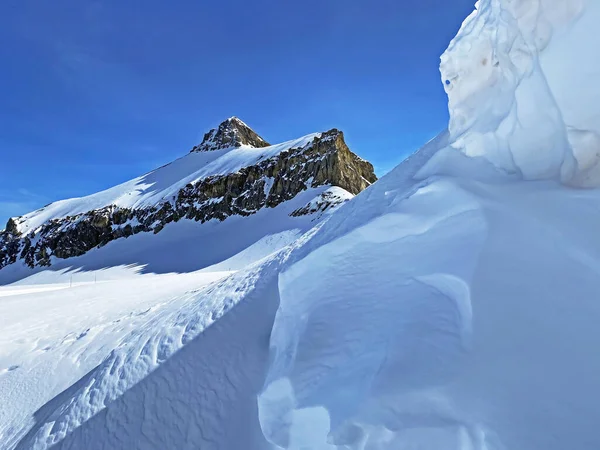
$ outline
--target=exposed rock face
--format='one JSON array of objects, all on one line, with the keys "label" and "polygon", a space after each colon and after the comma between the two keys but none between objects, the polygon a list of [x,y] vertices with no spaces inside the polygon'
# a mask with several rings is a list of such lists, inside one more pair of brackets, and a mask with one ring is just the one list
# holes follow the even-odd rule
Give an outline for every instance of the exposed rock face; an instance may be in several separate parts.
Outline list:
[{"label": "exposed rock face", "polygon": [[342,192],[336,192],[335,188],[330,188],[303,207],[297,209],[290,214],[290,216],[295,217],[310,215],[315,215],[319,218],[325,213],[334,209],[349,200],[351,196],[348,192],[342,190]]},{"label": "exposed rock face", "polygon": [[14,219],[13,218],[9,218],[9,219],[6,226],[6,233],[16,236],[20,235],[17,225]]},{"label": "exposed rock face", "polygon": [[239,147],[246,145],[251,147],[260,148],[271,145],[262,138],[242,121],[236,117],[231,117],[219,125],[217,129],[213,129],[206,133],[201,144],[193,148],[191,152],[208,151],[217,150],[235,147]]},{"label": "exposed rock face", "polygon": [[[5,231],[0,232],[0,269],[21,259],[30,267],[51,265],[51,256],[62,259],[82,255],[93,248],[100,247],[116,239],[123,238],[142,232],[159,233],[166,224],[184,219],[204,222],[214,219],[221,221],[232,215],[248,216],[265,207],[271,208],[291,199],[308,188],[329,185],[340,187],[353,194],[357,194],[376,180],[372,165],[352,153],[344,142],[343,132],[333,129],[300,148],[291,148],[272,157],[261,160],[256,164],[225,175],[209,177],[187,185],[171,198],[153,206],[139,209],[124,208],[113,205],[81,214],[48,221],[38,228],[24,235],[19,234],[19,219],[10,219]],[[237,132],[232,142],[228,131],[216,131],[211,142],[230,146],[231,143],[248,142],[248,133]],[[325,196],[314,211],[323,211],[327,209]],[[306,211],[295,211],[295,215],[311,214],[309,207]],[[329,199],[338,203],[339,199]]]}]

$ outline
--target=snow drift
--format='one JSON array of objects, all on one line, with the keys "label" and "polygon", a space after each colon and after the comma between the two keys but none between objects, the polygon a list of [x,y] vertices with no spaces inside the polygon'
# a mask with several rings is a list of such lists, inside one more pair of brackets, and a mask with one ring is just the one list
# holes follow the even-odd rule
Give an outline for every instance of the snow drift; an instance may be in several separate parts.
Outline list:
[{"label": "snow drift", "polygon": [[441,75],[449,96],[450,123],[448,130],[332,217],[309,243],[292,254],[279,276],[280,303],[271,337],[272,360],[264,390],[259,397],[259,415],[264,434],[277,448],[475,450],[600,449],[595,423],[600,419],[600,360],[595,349],[600,333],[595,325],[600,316],[596,292],[600,289],[600,246],[595,229],[600,217],[600,192],[569,189],[563,185],[594,187],[598,185],[600,110],[595,99],[599,69],[595,24],[600,20],[600,3],[565,0],[484,0],[466,21],[442,58]]},{"label": "snow drift", "polygon": [[449,129],[287,248],[227,278],[176,299],[164,314],[156,315],[124,340],[110,356],[77,384],[38,410],[35,423],[16,445],[20,448],[106,448],[299,449],[555,450],[600,448],[597,423],[600,418],[600,358],[597,354],[600,285],[599,190],[577,188],[598,186],[597,150],[600,107],[595,102],[598,61],[593,29],[600,19],[600,4],[589,1],[551,0],[481,0],[442,58],[442,79],[448,92],[451,117]]},{"label": "snow drift", "polygon": [[500,169],[531,179],[554,178],[575,186],[597,186],[600,182],[600,123],[597,106],[589,98],[598,91],[597,80],[600,73],[600,63],[597,58],[597,31],[594,25],[599,13],[600,3],[590,0],[539,0],[495,1],[479,1],[476,11],[468,18],[442,58],[441,74],[449,100],[450,121],[449,128],[452,138],[452,146],[470,156],[483,156]]}]

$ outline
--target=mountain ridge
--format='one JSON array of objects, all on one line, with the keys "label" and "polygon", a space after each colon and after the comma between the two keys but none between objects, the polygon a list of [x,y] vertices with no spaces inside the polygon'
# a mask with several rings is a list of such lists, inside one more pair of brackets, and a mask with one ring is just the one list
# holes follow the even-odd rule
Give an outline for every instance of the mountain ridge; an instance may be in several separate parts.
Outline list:
[{"label": "mountain ridge", "polygon": [[[143,176],[90,196],[56,202],[21,217],[9,219],[5,230],[0,233],[0,269],[21,260],[29,267],[50,266],[53,258],[64,259],[82,255],[92,249],[101,247],[112,241],[141,233],[159,233],[167,224],[184,219],[205,222],[212,220],[222,221],[231,216],[249,216],[264,208],[274,208],[308,189],[329,186],[339,187],[354,196],[377,180],[372,165],[350,151],[340,130],[334,129],[321,133],[316,133],[277,145],[270,145],[240,120],[234,117],[228,119],[206,134],[201,145],[187,155]],[[317,208],[301,207],[294,210],[295,216],[322,212],[347,200],[348,196],[317,193]]]}]

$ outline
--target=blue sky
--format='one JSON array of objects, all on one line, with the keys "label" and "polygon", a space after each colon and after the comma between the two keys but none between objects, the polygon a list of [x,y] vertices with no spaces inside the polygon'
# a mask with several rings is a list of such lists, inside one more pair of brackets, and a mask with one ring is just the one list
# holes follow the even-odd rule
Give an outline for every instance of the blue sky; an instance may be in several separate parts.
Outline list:
[{"label": "blue sky", "polygon": [[2,2],[0,17],[0,229],[9,216],[22,214],[55,200],[89,194],[132,178],[188,153],[207,130],[233,114],[241,118],[272,144],[334,127],[344,130],[350,148],[373,163],[380,176],[447,125],[446,99],[438,74],[439,57],[474,5],[475,0],[314,0],[291,2],[270,0],[106,1],[61,0],[50,2],[23,0]]}]

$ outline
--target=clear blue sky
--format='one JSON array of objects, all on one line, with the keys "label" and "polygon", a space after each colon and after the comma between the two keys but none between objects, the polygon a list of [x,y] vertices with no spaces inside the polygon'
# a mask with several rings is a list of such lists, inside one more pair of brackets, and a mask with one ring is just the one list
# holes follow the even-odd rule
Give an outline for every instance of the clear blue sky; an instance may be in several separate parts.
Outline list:
[{"label": "clear blue sky", "polygon": [[309,0],[294,2],[270,0],[104,1],[65,0],[49,1],[3,1],[0,12],[0,229],[9,216],[22,214],[55,200],[93,193],[139,175],[187,153],[200,140],[204,132],[232,114],[240,117],[272,144],[331,127],[343,129],[351,149],[373,162],[380,176],[447,125],[446,98],[438,75],[439,56],[473,7],[475,0]]}]

